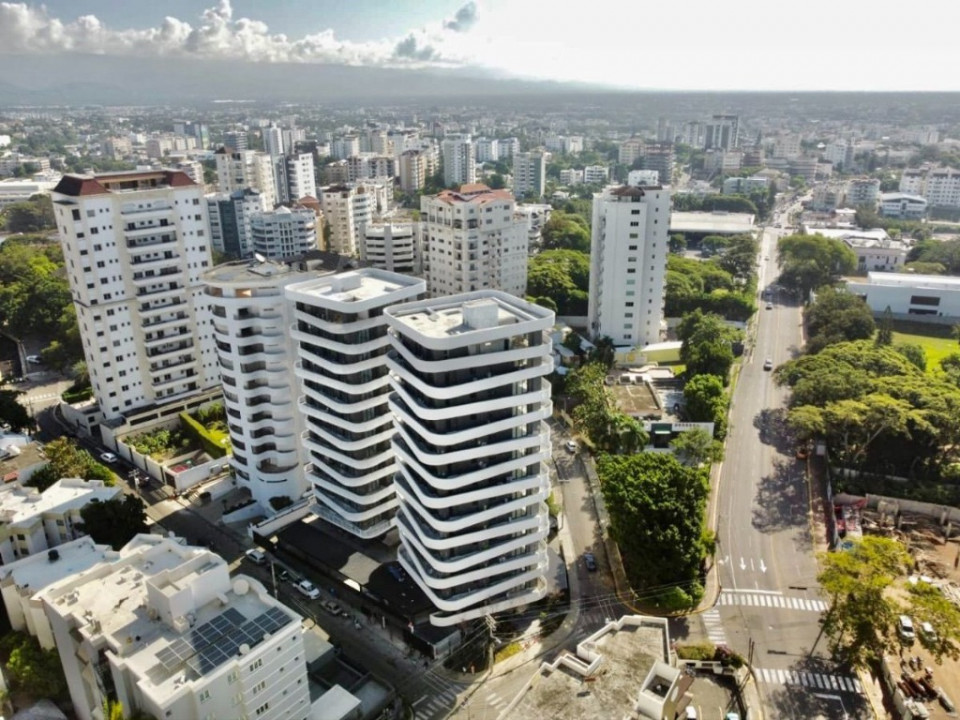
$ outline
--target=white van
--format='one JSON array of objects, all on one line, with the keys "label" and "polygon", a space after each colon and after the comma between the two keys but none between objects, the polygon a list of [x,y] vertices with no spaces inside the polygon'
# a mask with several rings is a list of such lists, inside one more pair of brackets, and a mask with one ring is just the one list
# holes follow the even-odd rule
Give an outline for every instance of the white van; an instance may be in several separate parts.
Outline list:
[{"label": "white van", "polygon": [[916,637],[913,623],[911,617],[904,615],[898,617],[897,630],[899,637],[905,642],[912,642]]},{"label": "white van", "polygon": [[257,565],[264,565],[267,560],[266,555],[260,550],[255,548],[246,551],[245,554],[246,559]]}]

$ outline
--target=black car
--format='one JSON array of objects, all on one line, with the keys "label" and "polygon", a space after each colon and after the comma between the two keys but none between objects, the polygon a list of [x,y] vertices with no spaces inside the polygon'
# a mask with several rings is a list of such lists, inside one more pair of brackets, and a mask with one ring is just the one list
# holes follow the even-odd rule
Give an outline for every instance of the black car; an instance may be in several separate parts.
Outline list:
[{"label": "black car", "polygon": [[583,558],[586,568],[591,572],[597,571],[598,567],[594,553],[584,553]]}]

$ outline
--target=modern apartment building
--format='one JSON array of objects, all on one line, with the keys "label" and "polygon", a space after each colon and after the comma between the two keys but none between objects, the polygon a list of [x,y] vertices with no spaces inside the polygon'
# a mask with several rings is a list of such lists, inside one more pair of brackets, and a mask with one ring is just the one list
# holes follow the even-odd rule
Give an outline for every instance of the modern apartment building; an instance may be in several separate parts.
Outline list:
[{"label": "modern apartment building", "polygon": [[475,183],[476,179],[476,170],[473,144],[469,135],[453,135],[443,139],[441,145],[444,185],[449,186]]},{"label": "modern apartment building", "polygon": [[489,162],[495,162],[499,160],[498,143],[497,139],[483,137],[477,139],[475,143],[475,160],[480,163]]},{"label": "modern apartment building", "polygon": [[284,293],[295,314],[291,334],[298,344],[296,372],[303,395],[298,401],[305,428],[300,442],[310,457],[304,473],[314,489],[314,512],[326,521],[363,539],[381,536],[392,527],[397,502],[394,489],[395,459],[390,443],[395,428],[387,403],[389,388],[385,357],[389,344],[384,308],[425,296],[424,280],[369,268],[288,285]]},{"label": "modern apartment building", "polygon": [[75,712],[83,720],[101,718],[105,700],[112,694],[130,715],[140,711],[153,718],[267,718],[307,720],[311,709],[301,617],[273,598],[259,581],[242,575],[230,578],[227,561],[203,548],[182,546],[173,539],[140,534],[118,552],[111,552],[108,559],[47,586],[37,595],[61,660]]},{"label": "modern apartment building", "polygon": [[254,252],[250,227],[251,218],[254,214],[268,211],[263,193],[251,188],[246,188],[228,193],[218,193],[207,195],[206,199],[209,217],[212,249],[235,259],[251,257]]},{"label": "modern apartment building", "polygon": [[231,152],[224,147],[215,152],[218,180],[218,192],[229,193],[248,188],[258,190],[263,196],[267,209],[272,209],[278,202],[273,162],[269,154],[246,150]]},{"label": "modern apartment building", "polygon": [[313,210],[303,207],[286,208],[282,206],[271,212],[255,213],[250,219],[250,235],[254,251],[270,261],[297,256],[317,248],[317,217]]},{"label": "modern apartment building", "polygon": [[511,157],[520,151],[520,143],[518,138],[514,137],[508,138],[499,138],[497,141],[497,152],[499,160],[504,160]]},{"label": "modern apartment building", "polygon": [[219,385],[219,371],[201,276],[211,264],[207,205],[201,188],[181,172],[160,171],[115,173],[93,176],[65,175],[51,195],[87,365],[96,400],[106,421],[115,420],[134,410],[162,404]]},{"label": "modern apartment building", "polygon": [[739,147],[740,120],[738,115],[714,115],[710,120],[704,124],[704,149],[716,148],[726,150],[731,150]]},{"label": "modern apartment building", "polygon": [[846,198],[846,206],[855,208],[862,207],[866,207],[872,210],[876,209],[879,201],[881,184],[879,179],[865,178],[858,178],[850,181],[847,187]]},{"label": "modern apartment building", "polygon": [[546,543],[550,522],[545,502],[550,490],[546,464],[551,456],[550,432],[545,420],[551,416],[550,385],[545,379],[553,365],[549,335],[555,317],[550,311],[499,291],[486,291],[404,304],[385,309],[392,349],[387,358],[391,385],[390,406],[397,423],[392,447],[397,460],[396,489],[399,500],[397,526],[401,540],[398,561],[437,608],[430,622],[445,627],[527,604],[544,596],[547,565]]},{"label": "modern apartment building", "polygon": [[343,184],[321,188],[320,199],[325,221],[330,229],[329,250],[345,255],[356,256],[359,251],[359,239],[366,224],[372,221],[376,213],[376,198],[372,188],[363,185]]},{"label": "modern apartment building", "polygon": [[675,159],[674,148],[672,144],[668,143],[651,144],[646,145],[641,163],[642,170],[653,170],[658,172],[660,183],[667,185],[672,182],[672,176]]},{"label": "modern apartment building", "polygon": [[546,184],[546,177],[545,172],[549,154],[541,152],[526,152],[516,154],[513,158],[513,190],[516,197],[523,197],[529,193],[538,199],[543,196]]},{"label": "modern apartment building", "polygon": [[606,184],[609,180],[609,167],[605,165],[594,165],[584,167],[584,184]]},{"label": "modern apartment building", "polygon": [[642,347],[659,341],[662,321],[670,219],[670,189],[659,185],[650,187],[609,187],[594,195],[593,203],[590,276],[588,308],[588,328],[592,338],[611,337],[615,345]]},{"label": "modern apartment building", "polygon": [[435,196],[421,197],[421,221],[424,249],[424,265],[429,293],[435,297],[491,288],[502,290],[518,297],[525,296],[528,249],[526,219],[515,215],[516,204],[512,194],[505,190],[493,190],[482,184],[463,185],[458,191],[446,190]]},{"label": "modern apartment building", "polygon": [[346,159],[348,181],[354,182],[366,179],[381,178],[392,178],[397,174],[396,167],[396,162],[393,156],[376,155],[372,153],[363,153],[357,156],[352,156]]},{"label": "modern apartment building", "polygon": [[223,142],[224,146],[228,152],[242,152],[247,150],[249,146],[247,133],[244,131],[226,131],[223,136]]},{"label": "modern apartment building", "polygon": [[643,140],[639,138],[631,138],[620,143],[618,150],[618,162],[624,165],[631,166],[644,155],[645,149],[645,144]]},{"label": "modern apartment building", "polygon": [[284,155],[284,151],[283,134],[281,129],[272,123],[271,125],[263,130],[264,147],[267,153],[273,157],[278,157]]},{"label": "modern apartment building", "polygon": [[317,190],[314,169],[313,155],[309,153],[301,153],[299,154],[289,154],[283,157],[282,166],[284,173],[284,193],[280,200],[286,203],[295,203],[303,197],[317,197]]},{"label": "modern apartment building", "polygon": [[930,207],[950,207],[955,208],[960,207],[960,171],[950,168],[937,168],[929,171],[927,175],[924,196]]},{"label": "modern apartment building", "polygon": [[399,273],[420,275],[422,271],[422,253],[419,224],[413,221],[395,220],[369,222],[364,228],[360,248],[360,258],[372,267]]},{"label": "modern apartment building", "polygon": [[0,563],[7,564],[19,559],[57,546],[83,535],[81,510],[91,502],[105,502],[121,494],[120,487],[105,487],[102,481],[68,478],[59,480],[42,492],[34,487],[25,487],[15,483],[0,488]]},{"label": "modern apartment building", "polygon": [[233,453],[231,461],[239,486],[249,488],[252,497],[267,512],[271,510],[270,499],[279,496],[298,501],[309,487],[303,479],[300,434],[303,428],[296,402],[297,397],[294,379],[295,349],[286,330],[293,321],[291,309],[284,296],[284,288],[291,283],[305,280],[316,275],[298,272],[286,264],[272,262],[235,262],[218,266],[202,276],[211,308],[222,382],[224,402]]},{"label": "modern apartment building", "polygon": [[424,153],[419,150],[406,150],[399,156],[399,173],[400,187],[404,192],[413,193],[423,188],[426,179],[427,159]]}]

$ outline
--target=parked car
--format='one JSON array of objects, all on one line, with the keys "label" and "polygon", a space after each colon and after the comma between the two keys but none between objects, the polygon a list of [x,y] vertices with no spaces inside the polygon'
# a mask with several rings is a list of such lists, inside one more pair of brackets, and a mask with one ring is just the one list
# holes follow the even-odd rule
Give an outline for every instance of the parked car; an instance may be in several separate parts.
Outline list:
[{"label": "parked car", "polygon": [[911,617],[904,615],[898,617],[897,626],[897,633],[901,640],[906,643],[912,643],[916,636],[914,627]]},{"label": "parked car", "polygon": [[316,599],[320,597],[320,591],[308,580],[301,580],[296,586],[297,589],[301,594],[310,599]]},{"label": "parked car", "polygon": [[930,622],[922,622],[919,629],[920,631],[921,639],[928,643],[932,644],[937,642],[938,638],[936,631]]},{"label": "parked car", "polygon": [[345,614],[339,604],[330,600],[326,600],[321,603],[321,607],[329,612],[336,617],[340,616],[341,614]]},{"label": "parked car", "polygon": [[26,357],[27,364],[38,365],[42,364],[42,358],[38,355],[30,355]]},{"label": "parked car", "polygon": [[114,453],[108,452],[104,452],[99,455],[101,461],[106,462],[104,463],[112,464],[116,462],[118,458]]},{"label": "parked car", "polygon": [[592,572],[597,571],[598,567],[594,553],[584,553],[583,558],[585,565],[588,570]]},{"label": "parked car", "polygon": [[766,310],[772,310],[773,308],[773,304],[769,302],[766,305]]},{"label": "parked car", "polygon": [[576,453],[578,450],[578,444],[573,440],[568,440],[565,444],[566,450],[571,453]]},{"label": "parked car", "polygon": [[264,565],[267,560],[266,555],[261,550],[254,548],[255,549],[250,549],[245,552],[245,558],[256,565]]},{"label": "parked car", "polygon": [[763,365],[763,370],[768,371],[772,370],[773,366],[773,362],[771,358],[766,358]]}]

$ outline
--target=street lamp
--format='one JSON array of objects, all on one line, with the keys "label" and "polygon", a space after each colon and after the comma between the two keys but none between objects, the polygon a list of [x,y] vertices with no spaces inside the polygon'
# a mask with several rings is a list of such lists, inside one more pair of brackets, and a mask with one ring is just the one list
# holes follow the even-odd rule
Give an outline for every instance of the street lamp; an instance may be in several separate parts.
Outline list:
[{"label": "street lamp", "polygon": [[843,714],[843,720],[848,720],[848,715],[845,708],[842,697],[837,695],[814,693],[814,697],[827,700],[836,701],[840,703]]}]

